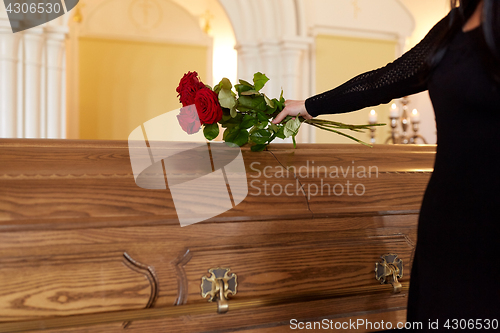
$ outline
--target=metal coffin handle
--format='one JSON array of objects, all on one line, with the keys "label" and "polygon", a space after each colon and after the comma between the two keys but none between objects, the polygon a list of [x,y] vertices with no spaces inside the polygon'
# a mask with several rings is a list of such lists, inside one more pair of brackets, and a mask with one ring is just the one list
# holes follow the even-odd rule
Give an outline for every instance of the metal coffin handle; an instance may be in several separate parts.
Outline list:
[{"label": "metal coffin handle", "polygon": [[403,276],[403,263],[402,259],[399,259],[397,254],[386,254],[381,257],[382,261],[375,264],[375,278],[382,284],[387,283],[391,283],[393,287],[393,293],[397,293],[401,292],[402,286],[398,279],[401,279]]},{"label": "metal coffin handle", "polygon": [[229,309],[228,298],[229,294],[234,295],[237,293],[237,276],[233,273],[229,274],[230,268],[219,268],[213,268],[208,270],[211,275],[209,277],[203,276],[201,284],[201,296],[205,298],[210,295],[208,302],[217,301],[218,307],[218,313],[226,313]]}]

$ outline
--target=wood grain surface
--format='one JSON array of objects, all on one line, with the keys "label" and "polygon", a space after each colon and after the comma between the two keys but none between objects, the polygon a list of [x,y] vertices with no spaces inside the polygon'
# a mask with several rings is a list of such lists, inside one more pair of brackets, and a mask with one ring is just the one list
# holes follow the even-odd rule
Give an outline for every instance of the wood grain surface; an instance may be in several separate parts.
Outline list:
[{"label": "wood grain surface", "polygon": [[[180,227],[170,190],[144,190],[135,184],[126,142],[71,141],[59,140],[1,140],[0,144],[0,299],[0,332],[25,331],[43,327],[55,332],[119,332],[127,323],[127,330],[135,332],[157,331],[161,332],[244,331],[280,332],[289,331],[289,319],[308,320],[366,318],[400,321],[404,316],[412,257],[416,242],[416,227],[420,203],[433,166],[435,146],[376,146],[371,149],[358,145],[300,145],[295,149],[289,145],[271,145],[268,151],[254,153],[242,148],[250,192],[242,203],[226,213],[184,228]],[[228,267],[238,275],[238,293],[229,300],[230,311],[223,315],[216,314],[214,305],[200,296],[201,277],[208,274],[208,268]],[[381,285],[374,277],[375,264],[384,253],[397,253],[404,262],[403,292],[393,296],[390,285]],[[363,184],[364,195],[319,192],[313,195],[314,186],[345,184]],[[123,259],[124,252],[154,271],[156,290],[151,285],[152,275]],[[368,170],[363,178],[357,173],[364,168]],[[338,177],[331,177],[331,170],[337,170]],[[277,191],[287,188],[292,195]]]},{"label": "wood grain surface", "polygon": [[93,313],[115,311],[123,309],[139,309],[147,307],[151,294],[152,284],[147,275],[137,267],[124,260],[123,253],[81,253],[77,255],[61,255],[1,258],[0,263],[0,280],[2,284],[0,291],[0,322],[31,319],[44,316],[65,316],[75,314]]}]

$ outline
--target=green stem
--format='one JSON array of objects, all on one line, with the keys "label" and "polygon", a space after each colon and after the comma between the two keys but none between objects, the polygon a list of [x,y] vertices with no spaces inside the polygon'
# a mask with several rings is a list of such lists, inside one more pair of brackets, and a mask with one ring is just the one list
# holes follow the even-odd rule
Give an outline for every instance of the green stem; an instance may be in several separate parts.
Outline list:
[{"label": "green stem", "polygon": [[350,130],[356,132],[363,133],[363,131],[369,129],[369,128],[360,125],[360,126],[353,127],[351,126],[339,126],[326,123],[322,123],[308,122],[308,124],[312,125],[316,125],[330,128],[335,129],[339,129]]},{"label": "green stem", "polygon": [[373,126],[384,126],[387,124],[380,124],[382,123],[376,124],[356,125],[349,124],[345,124],[338,122],[328,120],[320,119],[310,119],[305,121],[307,123],[311,124],[315,123],[320,125],[324,125],[335,126],[339,128],[346,129],[354,129],[352,128],[359,129],[369,129]]},{"label": "green stem", "polygon": [[[326,124],[318,124],[316,125],[321,126],[333,129],[339,129],[350,130],[354,132],[363,133],[365,132],[362,130],[367,130],[364,128],[350,128],[334,126]],[[307,123],[310,124],[312,123]]]},{"label": "green stem", "polygon": [[327,128],[317,124],[312,123],[311,125],[321,129],[329,131],[346,137],[354,141],[369,147],[373,147],[373,146],[354,137],[344,133],[331,129]]},{"label": "green stem", "polygon": [[269,144],[276,138],[276,134],[275,132],[269,140],[268,140],[267,144]]}]

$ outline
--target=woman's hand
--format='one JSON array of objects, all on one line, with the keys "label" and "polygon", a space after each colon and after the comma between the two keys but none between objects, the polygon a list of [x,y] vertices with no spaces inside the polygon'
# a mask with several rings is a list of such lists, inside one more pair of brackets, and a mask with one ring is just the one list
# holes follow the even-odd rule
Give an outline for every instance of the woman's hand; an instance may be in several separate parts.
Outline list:
[{"label": "woman's hand", "polygon": [[285,107],[272,122],[272,123],[277,124],[279,123],[288,116],[296,116],[298,115],[306,119],[312,119],[313,117],[309,115],[306,109],[304,100],[286,100],[285,103]]}]

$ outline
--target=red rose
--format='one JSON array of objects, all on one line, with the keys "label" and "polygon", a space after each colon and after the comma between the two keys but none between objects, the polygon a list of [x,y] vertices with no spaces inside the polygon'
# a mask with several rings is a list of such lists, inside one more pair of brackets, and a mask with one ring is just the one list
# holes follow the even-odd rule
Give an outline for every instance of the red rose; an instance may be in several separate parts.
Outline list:
[{"label": "red rose", "polygon": [[183,77],[180,81],[179,85],[176,90],[178,93],[179,100],[183,106],[191,105],[195,103],[196,92],[202,88],[206,88],[204,84],[200,80],[197,72],[189,72],[183,76]]},{"label": "red rose", "polygon": [[184,107],[180,109],[180,112],[177,116],[178,121],[183,130],[189,134],[194,134],[198,132],[201,128],[201,124],[195,106],[191,104],[191,106]]},{"label": "red rose", "polygon": [[198,116],[202,124],[212,124],[217,122],[222,119],[223,113],[221,106],[219,103],[217,94],[210,89],[205,87],[205,88],[198,90],[195,97],[195,102],[196,108],[198,112]]}]

